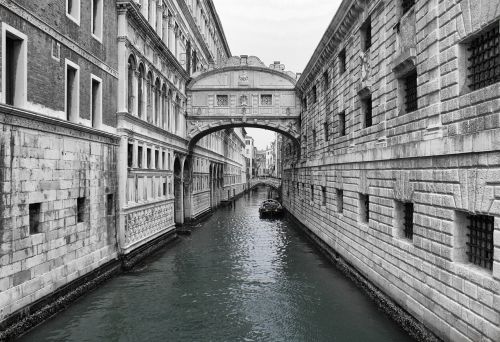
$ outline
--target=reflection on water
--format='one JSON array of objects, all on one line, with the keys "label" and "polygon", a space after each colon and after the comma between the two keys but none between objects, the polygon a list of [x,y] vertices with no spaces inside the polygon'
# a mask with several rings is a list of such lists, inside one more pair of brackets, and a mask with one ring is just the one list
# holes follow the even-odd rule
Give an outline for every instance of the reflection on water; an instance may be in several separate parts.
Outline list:
[{"label": "reflection on water", "polygon": [[267,197],[267,191],[263,188],[238,200],[232,208],[222,208],[206,221],[195,228],[191,236],[186,237],[132,272],[118,276],[74,304],[65,311],[22,338],[22,341],[383,341],[410,341],[409,337],[396,325],[377,310],[376,306],[322,257],[288,220],[260,220],[258,213],[259,203]]}]

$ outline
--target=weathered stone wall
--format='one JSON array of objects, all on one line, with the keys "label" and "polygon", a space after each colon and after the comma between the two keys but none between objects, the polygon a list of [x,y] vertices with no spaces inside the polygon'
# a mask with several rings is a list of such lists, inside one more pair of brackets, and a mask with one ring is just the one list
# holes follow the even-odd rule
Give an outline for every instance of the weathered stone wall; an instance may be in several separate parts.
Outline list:
[{"label": "weathered stone wall", "polygon": [[[116,137],[99,131],[68,123],[1,106],[0,111],[0,315],[0,321],[22,308],[117,257],[115,229],[116,160],[117,144]],[[30,232],[30,204],[40,203],[39,225],[36,232]],[[78,198],[84,198],[82,210],[79,215],[77,209]]]},{"label": "weathered stone wall", "polygon": [[[496,2],[464,1],[419,1],[403,16],[399,1],[370,2],[369,6],[356,6],[354,1],[344,1],[337,16],[298,83],[308,104],[302,115],[302,159],[296,162],[288,155],[284,173],[283,198],[288,210],[379,288],[445,341],[500,341],[500,209],[497,197],[500,153],[499,135],[500,89],[498,82],[474,91],[467,88],[466,45],[475,35],[491,25],[498,25],[500,10]],[[468,263],[464,242],[468,228],[464,218],[468,214],[494,216],[494,253],[492,270]],[[418,109],[406,114],[401,80],[412,67],[417,73]],[[400,202],[413,202],[413,239],[404,238]],[[366,125],[362,101],[371,95],[373,105],[371,126]],[[363,52],[363,26],[371,18],[371,47]],[[364,221],[365,208],[360,200],[361,195],[369,195],[368,222]],[[344,49],[346,56],[346,71],[341,73],[339,54]],[[345,136],[341,131],[341,112],[345,112]]]}]

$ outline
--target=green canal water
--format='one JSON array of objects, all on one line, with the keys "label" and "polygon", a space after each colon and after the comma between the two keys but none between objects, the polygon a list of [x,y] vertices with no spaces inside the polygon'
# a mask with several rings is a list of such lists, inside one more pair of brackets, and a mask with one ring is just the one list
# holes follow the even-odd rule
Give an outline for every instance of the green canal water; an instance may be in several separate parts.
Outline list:
[{"label": "green canal water", "polygon": [[114,278],[98,289],[90,293],[53,318],[22,337],[21,341],[218,341],[398,341],[411,341],[410,337],[378,309],[374,303],[319,254],[293,223],[286,220],[261,220],[258,215],[259,204],[267,197],[267,190],[262,188],[237,200],[232,208],[223,208],[214,213],[209,219],[195,227],[191,236],[184,237],[131,272]]}]

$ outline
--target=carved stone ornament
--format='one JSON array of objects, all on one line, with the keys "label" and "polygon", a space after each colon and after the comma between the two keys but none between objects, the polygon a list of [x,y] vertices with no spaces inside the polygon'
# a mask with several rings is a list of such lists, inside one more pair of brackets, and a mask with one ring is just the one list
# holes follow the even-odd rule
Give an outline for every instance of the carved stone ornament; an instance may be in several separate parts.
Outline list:
[{"label": "carved stone ornament", "polygon": [[240,98],[240,106],[248,106],[248,99],[247,95],[241,95]]},{"label": "carved stone ornament", "polygon": [[242,72],[239,76],[239,82],[243,83],[247,83],[249,80],[247,71],[242,71]]}]

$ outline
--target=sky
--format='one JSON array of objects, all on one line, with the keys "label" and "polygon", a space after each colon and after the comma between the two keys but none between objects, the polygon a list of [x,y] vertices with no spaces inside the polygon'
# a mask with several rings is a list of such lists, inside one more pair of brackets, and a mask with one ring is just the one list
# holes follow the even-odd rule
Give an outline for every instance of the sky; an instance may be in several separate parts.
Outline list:
[{"label": "sky", "polygon": [[[213,0],[224,30],[229,47],[233,56],[244,55],[253,55],[259,57],[267,66],[275,61],[279,61],[285,65],[285,69],[295,72],[302,72],[332,19],[341,1],[337,0]],[[264,149],[274,138],[274,132],[252,128],[246,128],[248,134],[254,138],[258,149]]]}]

